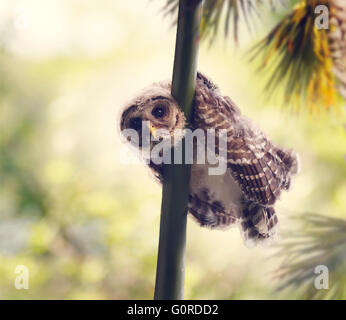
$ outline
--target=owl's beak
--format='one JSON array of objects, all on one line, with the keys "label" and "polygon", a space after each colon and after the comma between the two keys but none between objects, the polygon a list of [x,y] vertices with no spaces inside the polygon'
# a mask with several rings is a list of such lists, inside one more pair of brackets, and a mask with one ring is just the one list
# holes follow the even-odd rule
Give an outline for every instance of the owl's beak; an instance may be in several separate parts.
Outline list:
[{"label": "owl's beak", "polygon": [[155,139],[156,137],[156,128],[154,127],[150,124],[149,127],[150,133]]}]

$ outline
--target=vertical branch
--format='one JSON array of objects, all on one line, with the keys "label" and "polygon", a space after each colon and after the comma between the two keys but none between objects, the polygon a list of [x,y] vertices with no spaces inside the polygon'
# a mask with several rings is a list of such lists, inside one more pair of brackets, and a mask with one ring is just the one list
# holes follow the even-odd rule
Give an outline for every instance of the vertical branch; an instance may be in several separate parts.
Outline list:
[{"label": "vertical branch", "polygon": [[[184,156],[185,144],[182,140],[183,160],[183,164],[165,164],[164,169],[164,177],[161,212],[160,232],[155,291],[154,299],[184,299],[185,259],[186,227],[190,172],[190,165],[185,164]],[[199,38],[200,21],[202,0],[180,0],[179,6],[177,32],[175,53],[172,86],[172,95],[177,101],[185,114],[187,121],[190,121],[192,103],[195,89],[197,57]]]}]

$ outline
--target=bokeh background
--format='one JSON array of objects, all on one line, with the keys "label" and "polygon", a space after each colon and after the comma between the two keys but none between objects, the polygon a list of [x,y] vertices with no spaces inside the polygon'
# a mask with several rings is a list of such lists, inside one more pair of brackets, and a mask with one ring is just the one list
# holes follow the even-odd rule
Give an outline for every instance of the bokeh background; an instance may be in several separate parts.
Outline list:
[{"label": "bokeh background", "polygon": [[[153,297],[158,242],[161,189],[142,164],[123,164],[120,151],[124,148],[119,136],[117,124],[122,107],[131,96],[150,83],[171,77],[175,42],[175,30],[172,17],[164,18],[160,10],[163,4],[160,0],[150,1],[15,0],[0,2],[0,291],[0,299],[149,299]],[[265,75],[256,71],[256,62],[250,63],[246,51],[269,31],[276,21],[276,16],[266,18],[250,35],[243,30],[239,47],[220,35],[212,45],[201,43],[198,69],[209,75],[240,107],[243,113],[253,119],[279,144],[293,148],[301,155],[302,169],[291,192],[283,194],[277,206],[281,226],[290,234],[298,227],[289,217],[311,212],[338,218],[345,218],[346,173],[345,162],[346,139],[343,114],[334,110],[313,115],[303,111],[296,113],[282,101],[267,98],[263,91]],[[273,275],[283,258],[271,247],[249,249],[244,246],[238,230],[214,231],[202,229],[189,218],[187,245],[185,298],[190,299],[260,299],[297,298],[294,291],[275,292],[280,280]],[[14,286],[16,265],[26,265],[30,271],[29,290],[17,290]]]}]

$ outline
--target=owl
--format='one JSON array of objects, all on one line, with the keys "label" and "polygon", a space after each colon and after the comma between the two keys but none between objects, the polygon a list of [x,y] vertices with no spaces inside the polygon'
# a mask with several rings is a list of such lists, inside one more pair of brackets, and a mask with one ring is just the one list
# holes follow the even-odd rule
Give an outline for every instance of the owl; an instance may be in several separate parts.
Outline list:
[{"label": "owl", "polygon": [[[181,129],[188,127],[193,130],[198,129],[205,131],[210,129],[227,131],[226,143],[227,167],[223,175],[210,175],[208,169],[211,165],[207,163],[203,164],[197,163],[192,163],[189,191],[188,210],[192,217],[203,227],[224,229],[233,226],[238,226],[241,234],[246,245],[250,247],[259,244],[264,244],[276,237],[278,230],[278,220],[274,206],[282,190],[289,190],[293,176],[298,173],[298,156],[294,151],[284,149],[274,143],[248,119],[242,115],[235,103],[227,96],[222,96],[217,86],[199,71],[196,78],[196,87],[193,102],[192,117],[188,124],[178,104],[171,94],[171,85],[170,81],[155,83],[129,102],[122,113],[120,123],[120,129],[134,129],[140,137],[143,129],[142,125],[143,121],[150,122],[150,132],[163,128],[170,133],[170,145],[173,149],[172,136]],[[160,182],[163,178],[163,165],[159,165],[150,160],[147,164]],[[150,148],[154,148],[155,142],[150,144]],[[194,141],[191,149],[196,147]]]}]

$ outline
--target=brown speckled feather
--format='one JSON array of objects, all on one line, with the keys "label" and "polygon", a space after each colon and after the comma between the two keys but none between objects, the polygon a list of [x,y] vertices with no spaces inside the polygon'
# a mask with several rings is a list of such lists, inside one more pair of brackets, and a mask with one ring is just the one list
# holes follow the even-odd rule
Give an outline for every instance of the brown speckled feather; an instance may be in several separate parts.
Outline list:
[{"label": "brown speckled feather", "polygon": [[[282,189],[289,183],[291,172],[291,167],[295,164],[296,160],[293,153],[280,149],[273,145],[266,135],[252,125],[246,118],[241,115],[239,110],[229,97],[224,97],[220,95],[216,86],[210,84],[211,82],[206,77],[199,73],[197,81],[197,87],[195,103],[194,120],[195,127],[204,128],[226,129],[228,131],[227,136],[227,158],[228,166],[231,170],[232,175],[241,188],[247,200],[253,201],[263,205],[273,205],[280,195]],[[209,107],[211,103],[214,107]]]},{"label": "brown speckled feather", "polygon": [[273,205],[279,197],[282,189],[288,189],[292,175],[297,173],[298,160],[294,152],[284,150],[274,145],[265,134],[253,125],[249,120],[242,116],[239,109],[229,97],[222,96],[216,86],[208,79],[198,72],[193,124],[195,128],[227,129],[227,164],[232,176],[238,184],[244,196],[244,210],[240,219],[245,241],[253,239],[255,241],[271,237],[278,222]]}]

